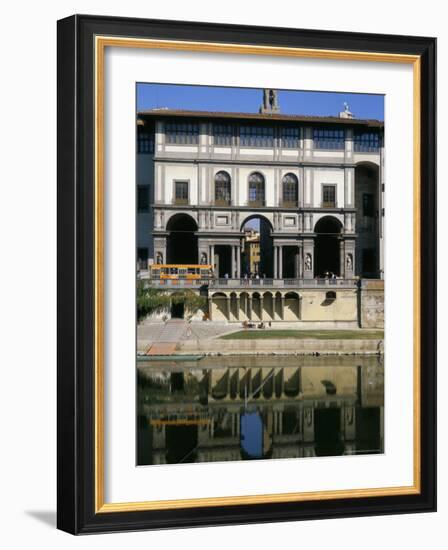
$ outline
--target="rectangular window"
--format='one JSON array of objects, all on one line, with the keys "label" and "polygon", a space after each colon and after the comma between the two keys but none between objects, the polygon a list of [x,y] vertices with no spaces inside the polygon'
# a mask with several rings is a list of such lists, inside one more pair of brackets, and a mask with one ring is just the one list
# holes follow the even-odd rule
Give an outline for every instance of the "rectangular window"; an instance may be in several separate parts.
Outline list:
[{"label": "rectangular window", "polygon": [[378,132],[355,132],[354,137],[354,148],[355,152],[379,152],[380,146],[380,136]]},{"label": "rectangular window", "polygon": [[138,186],[137,189],[137,209],[139,213],[148,212],[149,210],[149,186]]},{"label": "rectangular window", "polygon": [[334,185],[323,185],[322,192],[322,207],[325,208],[335,208],[336,206],[336,186]]},{"label": "rectangular window", "polygon": [[138,145],[137,149],[139,154],[152,154],[154,151],[154,135],[152,132],[144,131],[138,131]]},{"label": "rectangular window", "polygon": [[176,181],[175,184],[175,204],[188,204],[188,185],[189,185],[187,181]]},{"label": "rectangular window", "polygon": [[232,140],[234,132],[234,128],[232,125],[224,124],[213,124],[213,137],[214,145],[227,146],[232,146]]},{"label": "rectangular window", "polygon": [[137,137],[137,152],[141,154],[150,154],[154,153],[154,134],[151,132],[147,132],[139,131]]},{"label": "rectangular window", "polygon": [[345,133],[343,129],[318,129],[314,128],[313,131],[313,141],[315,149],[342,150],[345,148]]},{"label": "rectangular window", "polygon": [[374,195],[370,193],[364,193],[363,196],[363,216],[372,217],[374,216]]},{"label": "rectangular window", "polygon": [[199,144],[199,124],[191,123],[180,123],[168,122],[165,124],[165,128],[166,144]]},{"label": "rectangular window", "polygon": [[274,127],[250,126],[241,126],[240,131],[240,146],[259,147],[274,147]]},{"label": "rectangular window", "polygon": [[280,134],[281,136],[281,146],[284,148],[290,148],[295,149],[299,148],[299,142],[300,132],[299,128],[291,127],[281,128]]}]

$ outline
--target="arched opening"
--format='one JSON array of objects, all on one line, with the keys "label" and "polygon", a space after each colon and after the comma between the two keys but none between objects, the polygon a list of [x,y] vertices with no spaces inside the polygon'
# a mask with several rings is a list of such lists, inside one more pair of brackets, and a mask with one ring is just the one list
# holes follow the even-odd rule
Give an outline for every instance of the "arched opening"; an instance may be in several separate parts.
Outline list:
[{"label": "arched opening", "polygon": [[171,296],[171,304],[170,308],[171,318],[183,319],[185,312],[185,303],[183,298],[181,294],[175,292]]},{"label": "arched opening", "polygon": [[274,320],[274,298],[272,293],[271,292],[267,292],[263,294],[263,318],[269,321],[270,321]]},{"label": "arched opening", "polygon": [[325,216],[317,222],[314,230],[316,234],[315,245],[315,259],[314,264],[315,268],[314,273],[314,277],[327,277],[333,274],[339,276],[340,274],[340,235],[342,227],[341,223],[335,218],[331,216]]},{"label": "arched opening", "polygon": [[261,298],[260,293],[256,292],[252,294],[252,319],[257,321],[261,321],[262,319],[262,315]]},{"label": "arched opening", "polygon": [[249,199],[248,201],[250,206],[260,207],[265,206],[265,179],[263,175],[259,172],[255,172],[249,175]]},{"label": "arched opening", "polygon": [[225,171],[220,171],[216,173],[214,180],[215,184],[215,205],[222,206],[226,206],[231,204],[231,178],[229,174]]},{"label": "arched opening", "polygon": [[363,277],[370,278],[377,278],[380,276],[379,271],[379,233],[380,229],[379,186],[379,170],[378,166],[372,163],[359,163],[355,169],[355,200],[356,216],[357,252],[355,260],[355,273]]},{"label": "arched opening", "polygon": [[285,295],[284,314],[284,320],[291,321],[295,321],[299,320],[300,316],[300,302],[299,295],[295,292],[289,292]]},{"label": "arched opening", "polygon": [[171,306],[171,318],[178,318],[183,319],[184,317],[184,309],[185,311],[184,303],[172,303]]},{"label": "arched opening", "polygon": [[249,309],[249,296],[247,292],[241,292],[239,298],[239,319],[244,321],[245,320],[249,320],[251,317],[251,312]]},{"label": "arched opening", "polygon": [[256,215],[251,215],[242,224],[241,230],[244,234],[242,261],[241,263],[242,269],[242,276],[249,278],[261,278],[265,277],[269,278],[273,278],[273,253],[272,226],[268,219],[262,216]]},{"label": "arched opening", "polygon": [[212,299],[212,314],[211,318],[215,321],[227,321],[229,316],[228,307],[228,300],[227,296],[223,293],[216,292],[212,296],[211,301]]},{"label": "arched opening", "polygon": [[298,206],[298,179],[296,175],[292,173],[287,173],[282,179],[282,206],[285,207],[290,207],[290,208]]},{"label": "arched opening", "polygon": [[167,264],[198,264],[198,246],[196,232],[198,228],[195,220],[187,214],[179,213],[170,218],[167,225],[167,230],[169,234],[167,238]]}]

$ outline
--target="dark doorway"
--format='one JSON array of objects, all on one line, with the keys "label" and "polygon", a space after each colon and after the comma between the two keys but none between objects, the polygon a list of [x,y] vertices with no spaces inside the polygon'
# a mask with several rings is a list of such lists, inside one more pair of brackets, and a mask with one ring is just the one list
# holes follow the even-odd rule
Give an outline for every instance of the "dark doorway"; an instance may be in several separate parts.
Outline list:
[{"label": "dark doorway", "polygon": [[315,450],[316,456],[333,456],[342,455],[344,450],[344,445],[341,439],[340,428],[341,409],[339,407],[316,409],[314,413],[315,427]]},{"label": "dark doorway", "polygon": [[176,318],[183,319],[184,317],[184,303],[172,303],[171,306],[171,318]]},{"label": "dark doorway", "polygon": [[316,238],[315,241],[315,277],[325,277],[327,273],[340,275],[340,240],[341,224],[337,219],[330,216],[326,216],[318,221],[315,227]]},{"label": "dark doorway", "polygon": [[223,278],[227,274],[228,277],[231,278],[231,246],[227,245],[218,245],[214,247],[215,254],[215,258],[216,272],[219,278]]},{"label": "dark doorway", "polygon": [[283,278],[298,278],[298,248],[295,246],[284,246],[282,251],[283,255]]},{"label": "dark doorway", "polygon": [[197,457],[198,433],[198,429],[197,425],[166,425],[166,460],[168,464],[187,463],[195,462]]},{"label": "dark doorway", "polygon": [[175,214],[169,221],[167,225],[167,230],[169,234],[167,238],[167,264],[198,264],[198,248],[196,232],[197,226],[195,220],[186,214]]}]

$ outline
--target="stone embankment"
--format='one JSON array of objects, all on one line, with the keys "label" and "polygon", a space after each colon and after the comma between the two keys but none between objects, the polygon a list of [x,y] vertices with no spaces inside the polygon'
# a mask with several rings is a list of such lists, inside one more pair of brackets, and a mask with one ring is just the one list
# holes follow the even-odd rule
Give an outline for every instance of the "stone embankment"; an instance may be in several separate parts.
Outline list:
[{"label": "stone embankment", "polygon": [[210,339],[206,340],[188,340],[177,343],[175,354],[232,355],[236,354],[267,355],[374,355],[383,353],[383,340],[377,339],[353,339],[349,340],[331,339],[267,339],[239,340]]}]

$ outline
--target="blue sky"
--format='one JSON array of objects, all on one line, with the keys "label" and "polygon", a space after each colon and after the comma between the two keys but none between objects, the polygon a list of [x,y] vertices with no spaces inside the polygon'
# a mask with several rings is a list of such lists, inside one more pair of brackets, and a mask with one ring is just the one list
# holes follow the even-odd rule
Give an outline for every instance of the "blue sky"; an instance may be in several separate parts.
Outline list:
[{"label": "blue sky", "polygon": [[[176,85],[166,84],[150,84],[142,83],[137,85],[137,109],[141,110],[164,107],[181,109],[194,110],[227,111],[257,113],[262,100],[262,89]],[[282,114],[294,114],[328,116],[337,116],[343,109],[344,102],[348,103],[350,110],[356,118],[360,118],[384,120],[384,95],[329,92],[311,92],[279,90],[279,103]]]}]

